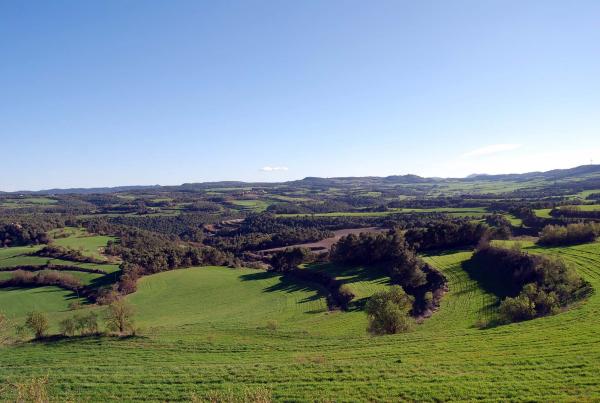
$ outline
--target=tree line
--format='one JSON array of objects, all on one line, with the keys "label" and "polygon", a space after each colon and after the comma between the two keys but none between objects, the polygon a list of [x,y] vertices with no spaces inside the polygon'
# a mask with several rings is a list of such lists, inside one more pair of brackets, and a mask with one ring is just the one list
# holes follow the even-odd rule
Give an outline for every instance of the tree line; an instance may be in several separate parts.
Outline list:
[{"label": "tree line", "polygon": [[466,267],[467,271],[485,287],[499,296],[504,297],[499,308],[500,321],[504,323],[517,322],[543,316],[555,314],[571,303],[584,297],[592,291],[591,285],[582,279],[573,268],[569,266],[562,260],[539,255],[528,254],[517,249],[505,249],[484,244],[479,247]]}]

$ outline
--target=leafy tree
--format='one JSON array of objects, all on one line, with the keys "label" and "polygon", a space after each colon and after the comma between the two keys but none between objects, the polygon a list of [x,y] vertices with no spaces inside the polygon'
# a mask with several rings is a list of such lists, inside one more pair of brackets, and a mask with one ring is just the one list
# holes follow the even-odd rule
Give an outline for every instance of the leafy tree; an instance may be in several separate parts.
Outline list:
[{"label": "leafy tree", "polygon": [[295,268],[299,265],[305,262],[310,256],[310,251],[305,248],[287,248],[286,250],[274,252],[271,262],[273,269],[278,272],[284,272],[289,271]]},{"label": "leafy tree", "polygon": [[413,302],[411,297],[407,295],[400,286],[392,286],[389,290],[379,292],[373,295],[368,301],[365,308],[369,319],[369,324],[368,331],[374,334],[391,334],[405,332],[411,329],[413,322],[409,315],[410,310]]}]

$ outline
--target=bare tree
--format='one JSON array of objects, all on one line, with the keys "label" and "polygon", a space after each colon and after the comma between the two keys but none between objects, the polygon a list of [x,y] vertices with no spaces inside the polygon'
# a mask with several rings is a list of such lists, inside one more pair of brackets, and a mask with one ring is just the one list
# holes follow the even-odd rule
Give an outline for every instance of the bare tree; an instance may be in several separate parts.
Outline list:
[{"label": "bare tree", "polygon": [[123,300],[118,300],[109,305],[106,318],[107,326],[109,330],[117,332],[121,334],[126,334],[133,331],[134,320],[133,322],[134,308]]}]

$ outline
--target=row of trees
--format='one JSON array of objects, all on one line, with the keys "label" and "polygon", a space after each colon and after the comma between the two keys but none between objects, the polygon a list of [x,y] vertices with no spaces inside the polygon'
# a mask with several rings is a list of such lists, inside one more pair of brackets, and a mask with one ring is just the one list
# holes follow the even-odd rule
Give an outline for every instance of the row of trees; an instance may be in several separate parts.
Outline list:
[{"label": "row of trees", "polygon": [[573,268],[567,266],[564,261],[539,255],[531,255],[516,249],[506,249],[483,244],[474,254],[469,268],[470,274],[480,281],[483,285],[500,296],[505,297],[500,306],[500,318],[502,322],[512,322],[525,320],[556,313],[562,308],[575,301],[582,298],[591,291],[591,286],[580,277]]},{"label": "row of trees", "polygon": [[99,290],[97,296],[96,301],[101,304],[110,304],[121,296],[135,292],[137,288],[137,281],[142,276],[175,269],[195,266],[216,265],[239,266],[239,262],[232,254],[224,252],[212,247],[182,241],[175,235],[170,236],[126,226],[113,224],[103,220],[93,220],[85,224],[88,231],[101,234],[109,234],[120,238],[117,242],[109,241],[105,249],[105,253],[110,255],[119,256],[122,260],[120,276],[116,284]]},{"label": "row of trees", "polygon": [[358,235],[351,234],[340,239],[331,249],[330,256],[332,261],[350,264],[380,265],[385,267],[393,282],[402,286],[414,299],[412,314],[419,315],[434,308],[438,302],[446,282],[445,278],[438,272],[423,261],[407,241],[401,231],[397,230],[386,233],[362,233]]},{"label": "row of trees", "polygon": [[579,218],[586,219],[600,219],[600,210],[586,210],[581,208],[577,206],[561,206],[563,207],[558,207],[551,210],[550,214],[554,217]]},{"label": "row of trees", "polygon": [[106,262],[100,259],[85,255],[79,250],[68,248],[63,247],[56,245],[51,244],[36,252],[35,255],[44,257],[67,260],[83,263],[92,263],[101,264]]},{"label": "row of trees", "polygon": [[305,248],[288,248],[274,252],[270,259],[272,270],[285,275],[290,275],[294,277],[298,280],[316,283],[320,285],[328,291],[328,304],[330,309],[347,309],[349,304],[355,296],[347,285],[324,272],[316,270],[298,268],[298,266],[304,263],[311,263],[316,261],[320,258]]},{"label": "row of trees", "polygon": [[477,245],[483,237],[490,236],[490,229],[486,224],[467,220],[438,220],[430,223],[423,227],[407,229],[405,236],[407,241],[416,249],[423,251],[437,249],[442,249],[464,247],[471,247]]},{"label": "row of trees", "polygon": [[567,245],[594,242],[600,234],[600,224],[594,223],[575,223],[564,226],[556,225],[549,225],[544,227],[540,233],[538,242],[540,245],[549,246]]},{"label": "row of trees", "polygon": [[[107,332],[117,334],[122,336],[131,334],[135,332],[134,319],[134,311],[133,307],[124,301],[118,300],[107,307],[104,316],[104,320]],[[64,319],[58,323],[60,334],[66,337],[100,335],[99,315],[95,312],[91,311],[86,314],[76,314],[70,317]],[[23,338],[28,331],[35,339],[42,339],[49,336],[50,323],[47,316],[43,312],[33,311],[28,313],[23,324],[15,326],[16,334]],[[0,313],[0,335],[4,335],[4,343],[9,339],[9,331],[10,323],[4,314]]]},{"label": "row of trees", "polygon": [[79,279],[67,273],[55,271],[46,271],[32,272],[21,270],[17,270],[13,272],[11,277],[1,280],[0,281],[0,288],[13,287],[28,287],[51,286],[57,286],[78,293],[82,291],[84,287]]},{"label": "row of trees", "polygon": [[74,224],[76,220],[72,216],[59,214],[6,214],[3,211],[0,217],[0,247],[34,245],[47,243],[49,239],[47,232],[53,229],[62,227]]}]

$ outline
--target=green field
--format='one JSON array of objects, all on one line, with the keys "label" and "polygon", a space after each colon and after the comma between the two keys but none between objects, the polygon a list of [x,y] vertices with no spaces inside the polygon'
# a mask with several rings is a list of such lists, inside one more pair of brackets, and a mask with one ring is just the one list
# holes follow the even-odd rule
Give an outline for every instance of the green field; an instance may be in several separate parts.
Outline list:
[{"label": "green field", "polygon": [[[19,266],[42,266],[48,263],[56,265],[75,266],[91,269],[99,269],[111,274],[119,270],[118,263],[112,263],[99,264],[91,263],[84,263],[38,256],[33,255],[35,252],[43,248],[43,245],[32,246],[0,248],[0,270],[9,270],[14,267]],[[115,240],[115,237],[99,236],[92,236],[86,233],[83,229],[75,228],[66,228],[64,229],[52,231],[51,234],[55,235],[59,233],[68,235],[68,237],[55,239],[54,243],[61,246],[79,250],[85,255],[94,257],[99,259],[106,260],[106,257],[100,254],[101,249],[106,246],[108,240]]]},{"label": "green field", "polygon": [[533,210],[536,216],[542,218],[552,218],[552,216],[550,214],[550,213],[552,209],[535,209],[537,210]]},{"label": "green field", "polygon": [[262,200],[235,200],[230,202],[234,205],[239,206],[243,211],[260,212],[265,211],[270,204]]},{"label": "green field", "polygon": [[[309,284],[297,284],[267,273],[249,269],[206,268],[178,270],[144,278],[137,293],[127,297],[138,309],[138,324],[147,330],[144,336],[130,339],[88,338],[57,342],[51,346],[35,343],[6,348],[0,356],[0,379],[12,380],[49,374],[50,392],[59,400],[75,396],[94,401],[109,399],[136,400],[143,394],[147,401],[183,400],[227,390],[268,389],[276,400],[325,400],[344,401],[369,400],[421,400],[434,401],[463,400],[595,401],[600,399],[600,354],[599,331],[600,294],[595,293],[584,303],[556,316],[482,330],[475,326],[478,320],[494,318],[498,298],[485,292],[466,273],[460,264],[470,257],[470,252],[450,252],[425,258],[448,276],[450,290],[444,297],[440,310],[411,333],[391,336],[373,337],[366,335],[366,316],[360,311],[329,313],[320,291]],[[527,244],[528,250],[538,253],[560,254],[578,270],[597,290],[600,286],[600,243],[559,249],[542,249]],[[53,319],[63,316],[67,301],[60,291],[42,293],[37,290],[0,291],[0,306],[10,307],[13,316],[20,318],[29,307],[21,307],[17,301],[34,296],[32,304],[50,313]],[[277,322],[276,331],[265,328],[269,320]],[[357,289],[372,293],[361,285]]]},{"label": "green field", "polygon": [[99,259],[106,259],[101,253],[102,249],[106,246],[108,241],[116,241],[115,237],[88,234],[83,228],[68,228],[60,231],[69,235],[67,238],[58,238],[53,240],[53,243],[59,246],[80,250],[84,255]]}]

